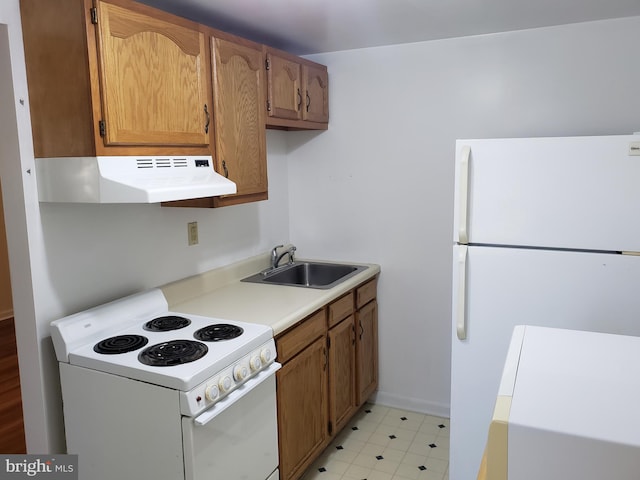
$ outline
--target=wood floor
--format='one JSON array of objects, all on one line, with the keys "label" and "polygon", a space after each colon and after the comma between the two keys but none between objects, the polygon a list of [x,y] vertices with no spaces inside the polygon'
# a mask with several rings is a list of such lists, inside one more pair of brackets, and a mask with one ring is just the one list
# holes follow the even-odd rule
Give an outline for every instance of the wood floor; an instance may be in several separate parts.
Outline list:
[{"label": "wood floor", "polygon": [[15,454],[26,453],[26,447],[24,433],[23,416],[21,400],[20,383],[14,323],[14,318],[0,320],[0,453],[7,454]]}]

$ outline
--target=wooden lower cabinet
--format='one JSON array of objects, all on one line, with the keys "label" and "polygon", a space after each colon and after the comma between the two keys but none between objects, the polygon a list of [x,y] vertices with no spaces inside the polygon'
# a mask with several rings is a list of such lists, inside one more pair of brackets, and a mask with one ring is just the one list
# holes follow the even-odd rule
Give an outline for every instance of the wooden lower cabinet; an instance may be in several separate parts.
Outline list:
[{"label": "wooden lower cabinet", "polygon": [[325,337],[320,337],[300,352],[295,358],[283,365],[277,374],[277,392],[279,447],[280,479],[299,478],[308,466],[325,447],[327,436],[327,355]]},{"label": "wooden lower cabinet", "polygon": [[358,371],[357,372],[357,401],[358,405],[362,405],[371,395],[376,390],[378,383],[378,349],[377,326],[377,316],[378,310],[376,301],[372,300],[356,312],[356,326],[357,336],[356,346]]},{"label": "wooden lower cabinet", "polygon": [[355,384],[356,374],[356,357],[354,316],[350,315],[328,331],[329,357],[329,400],[330,416],[329,433],[341,430],[357,409]]},{"label": "wooden lower cabinet", "polygon": [[318,310],[313,314],[276,338],[277,359],[284,365],[277,373],[277,387],[280,475],[280,480],[297,480],[376,389],[378,377],[376,277]]}]

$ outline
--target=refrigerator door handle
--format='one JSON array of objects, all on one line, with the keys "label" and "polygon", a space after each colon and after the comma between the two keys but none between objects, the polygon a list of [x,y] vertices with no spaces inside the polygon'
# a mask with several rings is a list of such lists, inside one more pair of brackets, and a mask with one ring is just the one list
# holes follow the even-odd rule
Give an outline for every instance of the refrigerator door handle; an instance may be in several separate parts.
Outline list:
[{"label": "refrigerator door handle", "polygon": [[458,288],[456,328],[457,338],[462,341],[466,339],[466,285],[467,257],[468,247],[465,245],[460,245],[458,255]]},{"label": "refrigerator door handle", "polygon": [[459,192],[459,202],[458,235],[458,243],[463,244],[468,244],[468,188],[470,164],[471,147],[466,145],[462,147],[460,164],[459,169]]}]

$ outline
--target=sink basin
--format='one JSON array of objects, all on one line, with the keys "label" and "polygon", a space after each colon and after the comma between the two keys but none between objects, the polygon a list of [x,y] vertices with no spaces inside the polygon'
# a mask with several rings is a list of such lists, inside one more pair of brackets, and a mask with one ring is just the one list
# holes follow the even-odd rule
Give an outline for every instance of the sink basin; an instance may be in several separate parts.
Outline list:
[{"label": "sink basin", "polygon": [[263,272],[253,275],[242,280],[243,282],[262,283],[280,285],[296,286],[308,288],[327,289],[331,288],[362,271],[369,267],[364,266],[315,262],[293,262],[295,263],[280,267],[276,270]]}]

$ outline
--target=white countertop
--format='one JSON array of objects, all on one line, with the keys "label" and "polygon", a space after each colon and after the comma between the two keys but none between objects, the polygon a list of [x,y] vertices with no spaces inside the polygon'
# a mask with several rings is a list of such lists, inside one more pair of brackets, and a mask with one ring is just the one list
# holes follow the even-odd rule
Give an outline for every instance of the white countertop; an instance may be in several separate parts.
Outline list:
[{"label": "white countertop", "polygon": [[517,326],[514,331],[490,430],[486,454],[486,470],[480,470],[486,479],[550,480],[614,478],[618,480],[636,480],[640,469],[640,415],[637,408],[640,403],[640,337],[532,326]]},{"label": "white countertop", "polygon": [[513,425],[583,438],[596,439],[640,448],[640,415],[637,410],[640,403],[640,338],[636,337],[583,331],[527,326],[520,353],[509,421]]},{"label": "white countertop", "polygon": [[331,301],[378,274],[380,270],[379,265],[344,262],[332,262],[367,266],[368,268],[330,289],[321,289],[242,282],[239,280],[265,269],[269,263],[269,256],[265,254],[166,285],[161,287],[172,311],[267,325],[273,329],[274,335],[277,335]]}]

